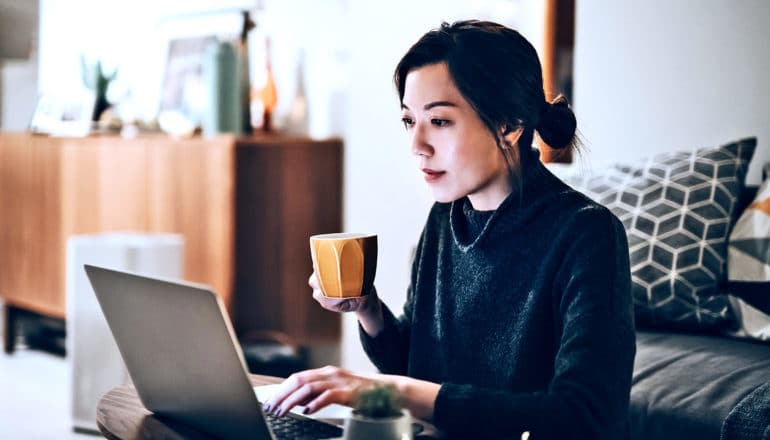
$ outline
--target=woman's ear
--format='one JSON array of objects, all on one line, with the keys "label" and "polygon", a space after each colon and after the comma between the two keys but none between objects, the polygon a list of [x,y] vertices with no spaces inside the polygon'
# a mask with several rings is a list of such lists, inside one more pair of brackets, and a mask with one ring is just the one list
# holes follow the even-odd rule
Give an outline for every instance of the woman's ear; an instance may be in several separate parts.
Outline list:
[{"label": "woman's ear", "polygon": [[512,148],[516,145],[523,132],[523,126],[519,126],[513,129],[506,127],[501,131],[501,137],[504,143],[507,147]]}]

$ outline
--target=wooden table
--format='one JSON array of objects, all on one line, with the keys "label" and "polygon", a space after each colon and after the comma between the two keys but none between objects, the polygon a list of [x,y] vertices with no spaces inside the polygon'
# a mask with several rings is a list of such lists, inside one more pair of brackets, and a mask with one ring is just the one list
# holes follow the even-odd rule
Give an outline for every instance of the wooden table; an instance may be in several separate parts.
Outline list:
[{"label": "wooden table", "polygon": [[0,295],[6,306],[5,351],[13,351],[14,309],[22,309],[60,320],[65,318],[65,291],[66,241],[72,235],[126,230],[151,233],[181,233],[184,237],[184,279],[212,286],[223,299],[239,337],[255,331],[277,331],[289,336],[296,344],[306,346],[340,342],[340,318],[322,309],[312,300],[306,280],[312,269],[307,237],[319,233],[339,232],[342,226],[342,143],[340,139],[315,140],[303,137],[264,134],[247,137],[222,136],[207,138],[174,139],[160,134],[127,139],[115,136],[95,136],[83,138],[53,138],[20,133],[0,133]]},{"label": "wooden table", "polygon": [[[137,395],[135,388],[130,385],[123,385],[113,389],[104,396],[97,405],[97,425],[101,433],[108,439],[121,440],[211,440],[210,436],[184,424],[165,418],[159,418],[155,416],[143,406]],[[434,426],[422,420],[420,429],[416,431],[415,440],[435,440],[444,438]],[[252,386],[266,385],[280,383],[283,379],[277,377],[248,374]]]},{"label": "wooden table", "polygon": [[[97,425],[101,433],[108,439],[133,440],[156,440],[211,439],[211,437],[193,428],[166,418],[157,418],[142,405],[133,386],[125,385],[114,388],[99,401],[97,408]],[[253,386],[281,383],[282,379],[270,376],[248,375]]]}]

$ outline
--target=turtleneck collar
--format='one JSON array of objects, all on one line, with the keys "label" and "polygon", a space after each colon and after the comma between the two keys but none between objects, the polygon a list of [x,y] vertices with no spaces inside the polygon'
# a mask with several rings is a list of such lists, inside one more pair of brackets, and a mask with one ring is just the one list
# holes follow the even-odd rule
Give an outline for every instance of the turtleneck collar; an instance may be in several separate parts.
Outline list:
[{"label": "turtleneck collar", "polygon": [[[465,252],[482,245],[488,236],[494,237],[498,234],[524,225],[547,205],[546,196],[558,190],[559,184],[564,185],[559,179],[551,174],[539,160],[539,151],[532,147],[529,160],[525,161],[522,167],[521,183],[519,187],[514,189],[492,213],[482,211],[474,211],[467,196],[450,203],[450,225],[455,244]],[[470,231],[468,222],[480,220],[485,223],[472,226]],[[468,213],[469,208],[472,212]]]}]

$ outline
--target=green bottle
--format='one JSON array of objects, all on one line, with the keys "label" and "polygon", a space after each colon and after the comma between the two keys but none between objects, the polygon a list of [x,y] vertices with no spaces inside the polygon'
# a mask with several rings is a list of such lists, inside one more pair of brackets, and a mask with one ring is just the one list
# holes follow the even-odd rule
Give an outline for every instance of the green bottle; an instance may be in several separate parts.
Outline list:
[{"label": "green bottle", "polygon": [[208,91],[208,107],[204,114],[202,125],[204,135],[211,136],[223,133],[240,134],[242,129],[240,74],[239,62],[236,50],[231,42],[212,42],[206,49],[203,67],[204,80]]}]

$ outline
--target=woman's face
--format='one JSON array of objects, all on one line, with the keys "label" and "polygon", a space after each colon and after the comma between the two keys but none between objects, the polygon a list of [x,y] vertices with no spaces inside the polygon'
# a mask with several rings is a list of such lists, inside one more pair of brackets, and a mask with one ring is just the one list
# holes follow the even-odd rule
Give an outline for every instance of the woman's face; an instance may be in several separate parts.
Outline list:
[{"label": "woman's face", "polygon": [[512,190],[506,163],[493,135],[457,88],[452,79],[445,63],[427,65],[413,70],[407,74],[402,105],[402,119],[410,137],[412,151],[419,160],[419,167],[432,191],[435,200],[441,202],[451,202],[467,195],[476,210],[495,210]]}]

